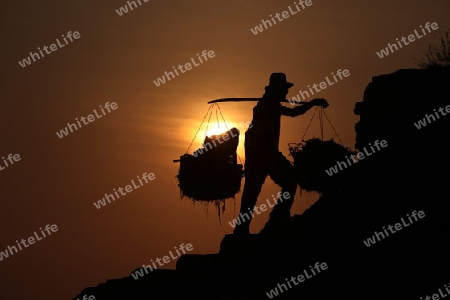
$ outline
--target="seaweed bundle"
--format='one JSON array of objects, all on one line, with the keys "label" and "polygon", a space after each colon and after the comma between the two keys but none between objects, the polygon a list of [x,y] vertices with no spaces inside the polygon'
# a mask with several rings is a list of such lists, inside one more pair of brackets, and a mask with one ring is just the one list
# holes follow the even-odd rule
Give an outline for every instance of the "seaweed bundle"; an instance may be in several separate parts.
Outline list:
[{"label": "seaweed bundle", "polygon": [[202,148],[195,150],[193,155],[189,154],[185,154],[180,157],[180,168],[177,176],[182,197],[187,197],[197,201],[215,202],[216,201],[234,197],[240,190],[243,173],[243,165],[237,163],[237,156],[236,152],[239,139],[239,129],[233,128],[219,135],[214,135],[210,137],[206,137]]},{"label": "seaweed bundle", "polygon": [[331,176],[327,175],[326,170],[350,154],[356,154],[347,148],[331,139],[332,140],[323,140],[316,138],[314,138],[309,140],[301,142],[300,144],[295,144],[289,148],[290,153],[294,160],[294,167],[297,181],[300,187],[308,191],[315,191],[321,193],[332,192],[339,188],[344,178],[340,173],[339,176]]}]

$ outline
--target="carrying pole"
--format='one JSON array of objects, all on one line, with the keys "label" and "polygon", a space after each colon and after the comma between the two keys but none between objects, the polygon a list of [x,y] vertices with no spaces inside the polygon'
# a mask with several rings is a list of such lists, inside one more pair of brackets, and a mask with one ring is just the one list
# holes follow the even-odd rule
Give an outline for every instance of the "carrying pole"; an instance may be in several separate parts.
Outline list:
[{"label": "carrying pole", "polygon": [[[218,99],[212,100],[206,103],[209,104],[223,102],[235,102],[254,101],[258,101],[262,99],[260,98],[222,98]],[[285,99],[283,100],[282,100],[279,102],[286,103],[291,103],[289,100]],[[304,101],[300,102],[295,104],[304,104],[308,103],[307,101]],[[180,159],[175,159],[177,160],[173,160],[173,162],[180,162]]]},{"label": "carrying pole", "polygon": [[[222,98],[220,99],[212,100],[206,103],[209,103],[207,104],[222,102],[235,102],[252,101],[258,101],[262,99],[260,98]],[[282,100],[279,102],[289,102],[289,101],[285,99],[286,100]]]},{"label": "carrying pole", "polygon": [[[258,101],[262,99],[260,98],[220,98],[222,99],[217,99],[207,102],[207,104],[222,102],[235,102],[254,101]],[[296,102],[296,100],[292,100],[290,101],[286,99],[282,100],[281,100],[278,102],[285,103],[289,103]],[[309,102],[307,101],[301,101],[297,103],[294,104],[305,104]]]}]

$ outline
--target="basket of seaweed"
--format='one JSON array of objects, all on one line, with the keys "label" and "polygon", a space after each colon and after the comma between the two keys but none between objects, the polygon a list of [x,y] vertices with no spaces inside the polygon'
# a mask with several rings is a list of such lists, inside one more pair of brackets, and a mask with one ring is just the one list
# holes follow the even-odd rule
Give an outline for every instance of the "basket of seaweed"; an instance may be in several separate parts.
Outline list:
[{"label": "basket of seaweed", "polygon": [[313,138],[298,144],[290,144],[290,153],[294,160],[294,168],[298,184],[303,189],[309,191],[315,191],[322,193],[331,192],[340,188],[342,181],[345,176],[336,172],[338,170],[336,166],[337,162],[344,160],[354,153],[349,149],[331,139],[325,141],[318,138]]},{"label": "basket of seaweed", "polygon": [[[229,129],[217,103],[211,104],[185,154],[181,155],[179,159],[172,161],[180,163],[177,178],[181,198],[187,198],[202,205],[206,212],[208,212],[208,206],[212,203],[216,208],[220,222],[221,213],[225,211],[226,199],[234,198],[241,188],[241,181],[244,175],[243,164],[238,164],[238,159],[237,150],[239,142],[240,131],[236,128]],[[206,129],[204,133],[204,140],[201,147],[192,152],[189,151],[204,123],[206,125]],[[210,122],[214,110],[217,118],[217,126],[213,132],[221,132],[218,134],[208,135],[208,129],[210,125],[215,125]],[[224,128],[220,125],[218,114],[222,116]],[[205,121],[209,114],[207,124]]]},{"label": "basket of seaweed", "polygon": [[239,129],[233,128],[219,135],[214,135],[210,137],[206,137],[202,148],[195,150],[193,154],[185,154],[180,157],[180,164],[179,173],[177,176],[182,197],[187,197],[197,201],[208,201],[222,200],[233,197],[240,191],[243,174],[243,165],[237,163],[237,156],[236,152],[238,144],[239,134]]},{"label": "basket of seaweed", "polygon": [[[336,166],[338,162],[345,161],[349,158],[351,154],[357,154],[349,148],[344,146],[335,130],[335,133],[339,140],[339,143],[332,139],[324,140],[322,132],[322,138],[312,138],[307,140],[303,140],[299,143],[289,143],[289,153],[293,157],[295,174],[299,186],[306,191],[315,191],[322,194],[332,192],[338,190],[343,184],[347,174]],[[322,108],[319,111],[321,130],[323,133],[322,115],[325,114]],[[328,118],[327,119],[334,130],[334,128]]]}]

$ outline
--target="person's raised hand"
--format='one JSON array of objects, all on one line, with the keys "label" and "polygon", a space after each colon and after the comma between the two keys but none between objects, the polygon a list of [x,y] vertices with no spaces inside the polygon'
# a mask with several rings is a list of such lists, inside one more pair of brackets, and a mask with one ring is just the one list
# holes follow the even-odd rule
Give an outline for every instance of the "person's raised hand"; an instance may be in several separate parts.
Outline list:
[{"label": "person's raised hand", "polygon": [[320,106],[324,108],[328,107],[329,105],[327,101],[328,100],[326,100],[322,98],[316,98],[311,101],[314,106]]}]

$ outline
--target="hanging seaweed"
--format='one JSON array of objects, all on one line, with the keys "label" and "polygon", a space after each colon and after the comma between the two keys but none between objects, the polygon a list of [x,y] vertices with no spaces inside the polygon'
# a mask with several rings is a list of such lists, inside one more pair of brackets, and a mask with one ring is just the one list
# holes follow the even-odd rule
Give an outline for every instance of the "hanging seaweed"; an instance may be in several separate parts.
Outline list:
[{"label": "hanging seaweed", "polygon": [[321,108],[319,111],[319,119],[322,137],[320,138],[313,138],[306,141],[303,139],[316,113],[314,113],[300,143],[293,143],[289,144],[289,151],[294,160],[294,167],[297,181],[300,187],[307,191],[315,191],[321,194],[337,190],[342,184],[345,177],[340,174],[337,176],[329,176],[326,172],[330,167],[335,165],[337,161],[342,161],[346,156],[350,157],[351,154],[356,154],[350,148],[343,146],[337,133],[327,116],[325,115],[339,140],[340,144],[332,139],[328,140],[323,140],[323,116],[324,112]]},{"label": "hanging seaweed", "polygon": [[[191,154],[187,153],[181,156],[179,160],[173,161],[180,163],[179,172],[177,176],[180,193],[182,198],[186,197],[194,201],[201,201],[214,204],[218,210],[219,218],[225,207],[224,203],[225,199],[232,198],[240,191],[243,174],[243,165],[237,163],[237,150],[240,132],[237,128],[232,128],[218,135],[206,136],[202,148],[197,149]],[[218,106],[218,104],[214,104],[211,106]]]}]

